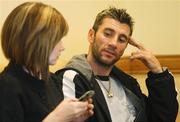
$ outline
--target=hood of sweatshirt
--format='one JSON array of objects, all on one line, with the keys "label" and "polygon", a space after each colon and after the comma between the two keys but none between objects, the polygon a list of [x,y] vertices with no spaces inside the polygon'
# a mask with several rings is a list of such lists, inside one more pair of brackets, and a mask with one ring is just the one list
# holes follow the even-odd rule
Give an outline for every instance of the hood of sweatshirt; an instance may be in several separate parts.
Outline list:
[{"label": "hood of sweatshirt", "polygon": [[85,77],[89,80],[91,80],[92,72],[93,74],[92,69],[90,65],[87,61],[87,54],[80,54],[82,55],[77,55],[72,57],[65,67],[68,68],[73,68],[78,70],[85,76],[87,76]]}]

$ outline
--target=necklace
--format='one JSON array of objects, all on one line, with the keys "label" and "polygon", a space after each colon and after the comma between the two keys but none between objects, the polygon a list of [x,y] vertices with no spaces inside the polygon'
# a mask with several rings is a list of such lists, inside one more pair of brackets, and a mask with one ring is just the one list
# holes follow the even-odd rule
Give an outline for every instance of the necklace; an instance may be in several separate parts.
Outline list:
[{"label": "necklace", "polygon": [[111,88],[111,81],[109,79],[109,77],[107,81],[108,81],[109,85],[109,86],[107,89],[106,87],[102,82],[102,80],[98,77],[100,76],[95,76],[96,80],[98,80],[102,86],[106,91],[107,92],[107,96],[108,98],[112,98],[113,96],[113,92]]}]

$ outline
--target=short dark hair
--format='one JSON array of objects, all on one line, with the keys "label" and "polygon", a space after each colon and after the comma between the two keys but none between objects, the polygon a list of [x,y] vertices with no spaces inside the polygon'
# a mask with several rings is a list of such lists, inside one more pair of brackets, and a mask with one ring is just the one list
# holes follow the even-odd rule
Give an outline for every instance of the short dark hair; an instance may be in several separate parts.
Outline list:
[{"label": "short dark hair", "polygon": [[120,22],[121,23],[123,23],[127,24],[130,28],[130,35],[132,35],[134,22],[132,18],[126,11],[126,9],[120,9],[113,7],[109,7],[109,8],[104,10],[99,13],[98,14],[96,17],[93,27],[93,28],[95,31],[96,33],[97,31],[99,26],[101,25],[104,18],[112,18]]}]

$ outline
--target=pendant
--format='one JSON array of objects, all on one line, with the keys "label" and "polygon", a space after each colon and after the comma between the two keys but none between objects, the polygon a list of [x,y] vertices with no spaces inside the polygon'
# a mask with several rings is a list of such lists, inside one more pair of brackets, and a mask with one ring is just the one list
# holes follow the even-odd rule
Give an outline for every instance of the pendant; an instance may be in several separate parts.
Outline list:
[{"label": "pendant", "polygon": [[113,93],[112,92],[108,92],[107,97],[108,95],[108,99],[109,98],[113,97]]}]

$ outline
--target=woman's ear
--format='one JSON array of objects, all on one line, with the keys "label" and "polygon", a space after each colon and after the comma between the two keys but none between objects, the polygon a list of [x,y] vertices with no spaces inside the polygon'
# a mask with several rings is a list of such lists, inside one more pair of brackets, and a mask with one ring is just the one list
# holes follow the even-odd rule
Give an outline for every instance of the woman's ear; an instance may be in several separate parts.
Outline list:
[{"label": "woman's ear", "polygon": [[95,36],[95,32],[94,29],[90,29],[88,33],[88,39],[89,43],[93,43],[94,41]]}]

